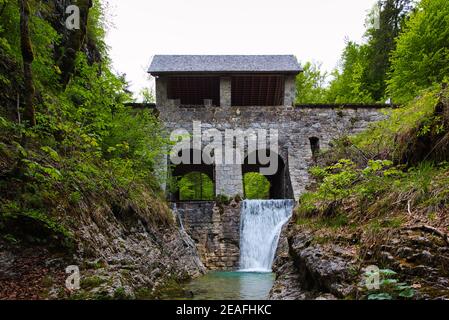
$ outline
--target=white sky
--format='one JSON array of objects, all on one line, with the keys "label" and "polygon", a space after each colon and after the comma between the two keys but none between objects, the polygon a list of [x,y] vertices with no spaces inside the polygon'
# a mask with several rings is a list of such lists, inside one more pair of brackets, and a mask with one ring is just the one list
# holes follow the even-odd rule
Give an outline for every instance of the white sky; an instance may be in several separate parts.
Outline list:
[{"label": "white sky", "polygon": [[111,23],[106,39],[115,70],[120,73],[126,73],[132,91],[139,92],[141,88],[154,86],[145,73],[154,54],[294,54],[300,62],[305,61],[322,62],[324,70],[330,71],[336,67],[347,38],[357,41],[361,41],[365,28],[365,16],[378,0],[196,0],[108,0],[108,19]]}]

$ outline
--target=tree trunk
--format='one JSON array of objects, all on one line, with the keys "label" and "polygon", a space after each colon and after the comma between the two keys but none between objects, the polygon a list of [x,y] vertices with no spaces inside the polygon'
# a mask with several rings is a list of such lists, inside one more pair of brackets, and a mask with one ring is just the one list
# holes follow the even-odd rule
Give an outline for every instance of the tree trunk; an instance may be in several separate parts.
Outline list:
[{"label": "tree trunk", "polygon": [[92,6],[92,0],[80,0],[76,1],[70,1],[77,5],[80,11],[80,30],[67,30],[63,40],[61,51],[62,49],[61,55],[59,59],[58,65],[61,71],[61,82],[64,87],[66,87],[70,80],[74,72],[75,68],[75,63],[76,55],[82,48],[86,40],[88,20],[88,15],[89,11]]},{"label": "tree trunk", "polygon": [[20,28],[21,50],[23,61],[23,68],[25,92],[25,101],[24,120],[27,121],[29,126],[35,126],[36,124],[34,102],[34,98],[35,90],[33,80],[32,68],[32,64],[34,60],[34,55],[32,47],[29,29],[29,22],[30,10],[28,0],[19,0],[20,16]]}]

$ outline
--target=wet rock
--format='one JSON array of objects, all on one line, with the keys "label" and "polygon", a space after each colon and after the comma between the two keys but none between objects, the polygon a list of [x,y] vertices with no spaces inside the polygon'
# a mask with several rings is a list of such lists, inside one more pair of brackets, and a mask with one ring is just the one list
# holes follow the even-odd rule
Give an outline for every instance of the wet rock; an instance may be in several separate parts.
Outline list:
[{"label": "wet rock", "polygon": [[[412,285],[416,293],[415,299],[449,299],[449,249],[442,239],[430,233],[406,229],[402,230],[395,230],[394,234],[387,235],[383,242],[381,236],[375,243],[369,241],[369,247],[364,247],[363,238],[359,240],[362,247],[354,251],[349,240],[345,246],[344,241],[321,243],[314,241],[314,231],[307,228],[290,224],[283,232],[283,236],[287,239],[288,255],[285,255],[285,249],[278,249],[278,257],[275,261],[276,280],[270,298],[295,297],[299,299],[322,299],[326,297],[333,297],[338,299],[363,297],[363,286],[357,287],[356,283],[363,283],[364,266],[375,265],[383,269],[391,269],[397,272],[397,276],[400,281]],[[286,246],[281,237],[280,247]],[[296,294],[292,294],[292,289]]]},{"label": "wet rock", "polygon": [[331,294],[324,294],[319,296],[314,300],[337,300],[337,298]]},{"label": "wet rock", "polygon": [[275,270],[276,274],[276,280],[270,292],[269,297],[270,300],[307,300],[307,295],[306,291],[301,288],[301,284],[299,276],[294,265],[292,261],[284,263],[280,263]]}]

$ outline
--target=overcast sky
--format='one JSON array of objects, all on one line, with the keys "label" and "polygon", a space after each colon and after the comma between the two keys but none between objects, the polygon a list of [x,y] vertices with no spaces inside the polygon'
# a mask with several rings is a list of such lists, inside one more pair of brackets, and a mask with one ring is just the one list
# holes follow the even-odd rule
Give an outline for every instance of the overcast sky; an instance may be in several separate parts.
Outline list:
[{"label": "overcast sky", "polygon": [[195,0],[108,0],[108,20],[112,23],[106,35],[114,68],[118,73],[125,73],[133,91],[138,93],[142,87],[151,87],[152,83],[148,78],[146,72],[153,55],[158,54],[294,54],[300,62],[309,61],[321,62],[324,69],[330,71],[336,67],[347,38],[357,41],[362,40],[366,15],[377,1],[372,0]]}]

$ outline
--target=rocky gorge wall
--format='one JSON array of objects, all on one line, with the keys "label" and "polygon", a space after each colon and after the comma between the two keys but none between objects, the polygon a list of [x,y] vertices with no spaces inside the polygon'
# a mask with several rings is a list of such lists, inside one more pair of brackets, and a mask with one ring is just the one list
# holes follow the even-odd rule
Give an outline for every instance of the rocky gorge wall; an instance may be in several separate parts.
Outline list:
[{"label": "rocky gorge wall", "polygon": [[449,299],[449,251],[447,239],[425,227],[403,228],[383,234],[377,241],[373,242],[368,232],[362,233],[354,229],[353,233],[342,234],[334,241],[323,241],[323,230],[298,225],[291,221],[283,230],[273,269],[276,274],[276,279],[270,293],[270,299],[277,300],[311,300],[358,299],[366,294],[365,287],[366,280],[364,276],[366,268],[374,265],[384,269],[396,270],[400,275],[400,281],[411,286],[415,292],[414,299]]},{"label": "rocky gorge wall", "polygon": [[[125,299],[129,298],[148,299],[161,299],[161,291],[175,283],[179,283],[202,275],[206,270],[200,259],[196,248],[187,234],[176,226],[174,216],[170,223],[153,223],[154,213],[147,209],[138,208],[133,205],[112,205],[105,201],[96,201],[92,199],[88,202],[80,202],[76,213],[70,212],[76,220],[76,226],[73,231],[76,242],[72,253],[53,249],[47,245],[27,245],[23,243],[11,244],[0,239],[0,298],[23,299]],[[66,290],[66,268],[71,265],[79,267],[80,283],[80,290]],[[161,206],[160,211],[169,210],[165,206]]]}]

